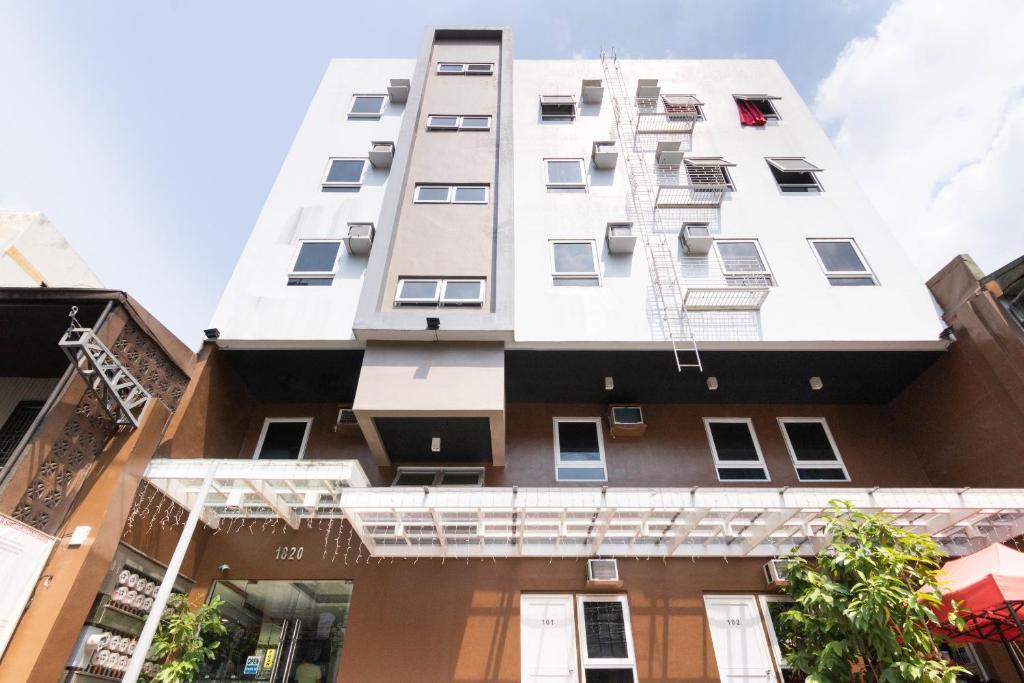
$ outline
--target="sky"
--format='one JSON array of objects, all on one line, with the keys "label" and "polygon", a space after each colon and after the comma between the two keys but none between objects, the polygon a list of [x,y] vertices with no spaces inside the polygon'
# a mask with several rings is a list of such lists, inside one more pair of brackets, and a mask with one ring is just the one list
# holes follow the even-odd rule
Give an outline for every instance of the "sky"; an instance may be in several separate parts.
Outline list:
[{"label": "sky", "polygon": [[108,287],[127,290],[189,345],[196,348],[330,58],[338,57],[415,57],[426,25],[510,25],[516,58],[594,57],[611,46],[626,58],[772,58],[778,61],[811,107],[925,278],[959,253],[970,253],[987,273],[1024,252],[1024,204],[1020,168],[1024,158],[1024,51],[1017,48],[1024,31],[1024,3],[1019,0],[746,0],[742,1],[546,0],[391,2],[278,2],[222,0],[104,1],[0,0],[0,210],[44,211]]}]

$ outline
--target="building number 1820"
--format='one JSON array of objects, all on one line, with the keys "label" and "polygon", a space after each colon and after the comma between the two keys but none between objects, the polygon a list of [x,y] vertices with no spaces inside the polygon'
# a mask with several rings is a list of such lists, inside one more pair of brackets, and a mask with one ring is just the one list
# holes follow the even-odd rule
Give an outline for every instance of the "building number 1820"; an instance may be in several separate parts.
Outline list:
[{"label": "building number 1820", "polygon": [[301,560],[304,552],[304,547],[300,546],[279,546],[274,550],[275,558],[278,560],[284,561]]}]

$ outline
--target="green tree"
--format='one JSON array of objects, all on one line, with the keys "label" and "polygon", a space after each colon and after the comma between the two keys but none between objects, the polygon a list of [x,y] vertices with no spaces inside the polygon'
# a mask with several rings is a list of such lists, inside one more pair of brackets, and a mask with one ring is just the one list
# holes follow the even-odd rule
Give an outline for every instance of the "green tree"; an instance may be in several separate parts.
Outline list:
[{"label": "green tree", "polygon": [[[947,664],[939,655],[939,640],[929,628],[940,621],[932,609],[941,603],[938,574],[944,554],[932,537],[899,528],[888,514],[864,514],[848,502],[832,501],[824,533],[832,541],[810,562],[791,553],[786,592],[794,601],[779,619],[780,643],[788,664],[806,675],[806,683],[836,683],[847,680],[875,683],[952,683],[964,669]],[[963,620],[955,609],[948,620],[962,630]]]},{"label": "green tree", "polygon": [[219,610],[223,601],[219,596],[195,610],[191,610],[186,595],[174,594],[168,601],[168,609],[161,619],[149,653],[161,661],[161,669],[151,680],[155,683],[189,683],[193,681],[206,661],[213,659],[216,650],[220,645],[219,637],[226,634],[227,630],[221,620]]}]

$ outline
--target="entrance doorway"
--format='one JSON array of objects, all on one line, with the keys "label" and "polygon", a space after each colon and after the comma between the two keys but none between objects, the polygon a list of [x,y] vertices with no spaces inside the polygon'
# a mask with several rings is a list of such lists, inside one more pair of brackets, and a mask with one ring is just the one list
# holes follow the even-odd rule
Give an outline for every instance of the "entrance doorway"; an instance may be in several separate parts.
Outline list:
[{"label": "entrance doorway", "polygon": [[767,640],[755,597],[751,595],[731,596],[705,596],[704,601],[717,665],[722,683],[755,683],[774,682],[778,680],[770,654]]}]

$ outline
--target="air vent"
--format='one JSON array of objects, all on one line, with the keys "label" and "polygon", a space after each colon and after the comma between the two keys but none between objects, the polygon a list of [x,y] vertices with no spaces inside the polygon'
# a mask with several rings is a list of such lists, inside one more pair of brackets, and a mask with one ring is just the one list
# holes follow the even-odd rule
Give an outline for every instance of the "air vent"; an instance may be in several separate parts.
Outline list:
[{"label": "air vent", "polygon": [[763,568],[767,584],[776,588],[781,588],[787,586],[789,582],[787,577],[790,561],[785,559],[773,559],[766,563]]},{"label": "air vent", "polygon": [[618,586],[622,584],[618,574],[617,560],[613,559],[589,559],[587,565],[587,574],[588,586]]},{"label": "air vent", "polygon": [[335,427],[336,432],[339,428],[357,426],[357,420],[353,409],[349,408],[340,408],[337,415]]}]

